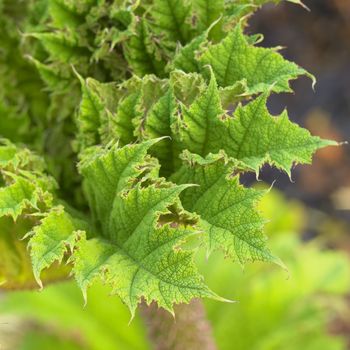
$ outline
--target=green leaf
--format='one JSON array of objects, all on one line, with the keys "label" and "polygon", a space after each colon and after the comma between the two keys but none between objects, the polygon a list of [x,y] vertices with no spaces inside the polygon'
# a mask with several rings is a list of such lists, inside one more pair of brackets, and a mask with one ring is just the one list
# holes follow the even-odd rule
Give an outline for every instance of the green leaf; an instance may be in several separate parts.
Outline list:
[{"label": "green leaf", "polygon": [[31,237],[28,246],[30,248],[30,252],[33,268],[34,277],[41,288],[43,287],[40,277],[41,271],[52,265],[56,261],[61,263],[69,247],[72,250],[79,233],[76,229],[71,218],[64,210],[62,206],[52,208],[50,212],[42,219],[39,225],[34,226],[33,230],[26,235],[26,237]]},{"label": "green leaf", "polygon": [[0,168],[3,169],[10,165],[17,167],[21,160],[17,147],[9,141],[5,139],[0,139]]},{"label": "green leaf", "polygon": [[172,126],[175,120],[176,105],[174,93],[172,88],[169,88],[168,92],[155,103],[149,112],[143,126],[143,135],[145,139],[154,139],[167,136],[168,138],[163,140],[152,147],[151,154],[157,157],[162,165],[161,169],[165,175],[171,174],[175,166],[174,162],[177,160],[179,152],[177,148],[179,147],[174,140],[170,140],[173,133]]},{"label": "green leaf", "polygon": [[[11,217],[0,217],[0,224],[1,229],[0,244],[1,257],[0,268],[0,289],[11,291],[21,289],[30,289],[37,288],[37,283],[33,275],[33,271],[32,262],[28,250],[27,241],[22,238],[32,229],[34,216],[20,216],[15,223]],[[41,277],[44,282],[58,280],[66,277],[70,270],[65,266],[59,266],[55,265],[44,271]]]},{"label": "green leaf", "polygon": [[5,216],[11,216],[15,220],[19,217],[26,208],[35,207],[37,203],[38,199],[38,194],[36,190],[35,185],[29,181],[24,179],[20,177],[16,177],[12,180],[15,182],[8,186],[0,188],[0,217]]},{"label": "green leaf", "polygon": [[82,93],[82,97],[77,116],[77,122],[79,129],[80,137],[82,144],[82,148],[93,145],[98,143],[99,139],[99,132],[98,132],[101,122],[101,116],[105,108],[105,106],[100,97],[97,93],[100,83],[93,79],[88,79],[85,81],[81,76],[77,74],[81,84]]},{"label": "green leaf", "polygon": [[[40,274],[43,269],[49,267],[57,260],[61,262],[68,245],[73,246],[73,219],[64,210],[63,206],[56,206],[57,200],[55,195],[56,183],[45,171],[45,164],[42,159],[25,148],[18,147],[5,140],[4,145],[0,147],[0,168],[3,182],[6,187],[0,187],[0,226],[4,236],[0,243],[0,246],[11,247],[11,251],[6,256],[3,266],[0,270],[0,278],[3,274],[6,281],[5,288],[14,288],[33,287],[34,278],[41,287]],[[44,276],[44,280],[51,280],[60,279],[67,276],[68,268],[53,266]],[[31,237],[27,246],[31,248],[31,259],[34,275],[28,272],[29,255],[23,243],[16,243],[15,239],[23,239]],[[85,228],[89,225],[82,219],[74,219],[74,225]],[[18,278],[6,280],[13,274],[13,270],[18,270]],[[1,218],[6,215],[9,218]],[[20,258],[23,262],[17,262]]]},{"label": "green leaf", "polygon": [[196,56],[197,53],[207,38],[207,33],[202,34],[196,37],[189,43],[183,47],[179,48],[169,66],[169,70],[173,70],[178,69],[187,73],[194,72],[200,72],[200,64]]},{"label": "green leaf", "polygon": [[[81,82],[82,97],[78,112],[76,116],[79,131],[78,140],[82,151],[87,147],[101,143],[106,144],[110,141],[118,138],[123,142],[128,143],[134,140],[131,119],[135,116],[131,113],[136,113],[137,109],[137,104],[135,100],[131,95],[124,97],[126,92],[122,85],[111,83],[101,83],[94,79],[88,77],[85,81],[75,70],[75,73]],[[128,127],[132,128],[129,131]]]},{"label": "green leaf", "polygon": [[266,108],[267,94],[262,95],[245,106],[239,106],[235,111],[233,117],[224,115],[221,105],[219,92],[216,85],[215,79],[213,76],[206,91],[196,99],[189,109],[183,107],[183,124],[180,129],[182,144],[183,148],[204,157],[211,152],[216,153],[223,149],[228,156],[241,161],[247,166],[257,172],[265,162],[285,171],[290,175],[290,169],[294,163],[307,164],[311,162],[312,154],[318,149],[330,145],[338,145],[333,141],[323,140],[318,137],[311,136],[308,131],[289,121],[287,113],[283,112],[280,117],[272,117]]},{"label": "green leaf", "polygon": [[222,147],[228,155],[240,160],[246,164],[257,172],[262,165],[267,162],[287,172],[290,177],[291,172],[291,168],[294,163],[307,164],[311,163],[313,153],[319,149],[331,145],[338,145],[337,141],[323,140],[316,136],[311,136],[308,130],[304,129],[289,120],[286,110],[279,117],[272,117],[269,113],[266,106],[267,96],[265,93],[245,106],[239,106],[234,114],[234,118],[228,118],[223,121],[226,131],[222,138]]},{"label": "green leaf", "polygon": [[49,0],[49,11],[55,25],[59,28],[63,28],[68,27],[74,29],[80,25],[84,23],[84,17],[75,7],[72,1],[68,2],[63,0]]},{"label": "green leaf", "polygon": [[32,57],[28,57],[30,60],[35,66],[41,78],[46,84],[48,88],[52,91],[56,91],[54,90],[60,87],[63,89],[67,88],[69,83],[68,77],[64,77],[57,69],[48,65],[44,64]]},{"label": "green leaf", "polygon": [[164,79],[160,79],[153,75],[148,75],[143,78],[137,91],[140,95],[140,101],[137,107],[137,117],[132,120],[134,128],[134,135],[141,139],[142,139],[143,135],[144,124],[145,124],[148,114],[161,97],[167,92],[168,88],[168,81]]},{"label": "green leaf", "polygon": [[8,217],[0,217],[0,225],[1,229],[0,242],[1,259],[0,266],[0,289],[14,289],[29,285],[36,285],[35,281],[33,282],[32,264],[28,255],[27,245],[25,241],[21,240],[25,234],[30,230],[31,226],[27,221],[19,219],[14,222],[12,218]]},{"label": "green leaf", "polygon": [[[82,287],[90,282],[95,273],[107,270],[106,280],[113,284],[113,293],[117,294],[129,308],[133,317],[138,303],[144,298],[148,304],[155,300],[159,306],[173,313],[173,305],[179,303],[187,303],[192,299],[198,297],[206,297],[219,298],[205,286],[193,263],[193,253],[186,251],[174,250],[174,246],[193,233],[187,230],[174,229],[167,227],[163,227],[154,231],[150,230],[142,233],[145,237],[146,244],[139,248],[136,254],[126,246],[121,247],[96,239],[79,245],[75,272],[77,276],[78,284]],[[129,240],[128,245],[135,245],[140,238],[140,234],[135,233]],[[90,266],[88,257],[99,257]]]},{"label": "green leaf", "polygon": [[254,94],[267,91],[271,89],[276,92],[291,92],[289,81],[297,78],[302,75],[306,75],[314,81],[314,77],[295,64],[286,60],[273,49],[250,46],[239,25],[223,40],[219,44],[213,45],[202,54],[200,60],[203,65],[210,65],[212,68],[218,83],[222,87],[233,85],[237,82],[245,79],[247,83],[248,89],[247,93]]},{"label": "green leaf", "polygon": [[109,148],[94,147],[89,152],[82,160],[79,165],[79,169],[85,180],[85,187],[90,205],[94,212],[96,220],[100,222],[104,233],[108,231],[109,220],[116,195],[125,190],[132,185],[132,180],[140,176],[147,176],[147,174],[155,166],[147,156],[146,158],[147,150],[159,140],[150,140],[140,144],[130,145],[120,148],[116,145]]},{"label": "green leaf", "polygon": [[179,245],[196,232],[191,226],[195,220],[190,214],[183,211],[179,199],[179,194],[190,185],[177,186],[157,178],[157,166],[146,154],[147,150],[160,139],[147,141],[137,145],[129,145],[120,149],[116,147],[94,151],[79,166],[85,181],[86,192],[101,228],[102,237],[85,240],[83,236],[78,243],[76,252],[72,258],[74,262],[74,274],[86,298],[86,289],[98,276],[112,285],[114,293],[118,294],[134,315],[135,309],[143,296],[148,303],[155,299],[159,306],[171,311],[174,303],[187,302],[194,297],[205,296],[217,298],[203,283],[192,262],[193,251],[179,251]]},{"label": "green leaf", "polygon": [[[193,10],[195,14],[196,22],[196,26],[199,33],[205,32],[207,29],[211,27],[214,22],[219,20],[223,16],[225,8],[225,0],[218,0],[214,1],[210,0],[193,0],[192,3]],[[218,23],[210,30],[209,37],[212,39],[217,39],[221,37],[221,29]]]},{"label": "green leaf", "polygon": [[117,111],[112,120],[115,126],[116,134],[122,146],[126,145],[134,141],[135,141],[133,120],[139,118],[141,113],[139,109],[140,105],[141,96],[140,92],[128,94],[124,99],[123,98],[120,102],[118,106]]},{"label": "green leaf", "polygon": [[195,297],[219,298],[205,286],[193,263],[193,252],[176,249],[185,239],[194,234],[193,230],[182,228],[172,228],[170,224],[159,226],[157,219],[158,215],[167,211],[167,207],[175,202],[178,195],[186,186],[174,186],[167,188],[158,188],[151,186],[143,189],[137,187],[129,192],[125,198],[120,197],[116,199],[113,208],[112,223],[110,231],[112,240],[95,239],[80,241],[74,259],[74,272],[77,280],[85,296],[87,287],[100,275],[113,286],[113,293],[116,293],[129,308],[133,317],[136,307],[143,296],[148,304],[154,300],[162,307],[173,313],[173,303],[188,302]]},{"label": "green leaf", "polygon": [[39,40],[43,45],[48,52],[52,61],[57,60],[64,63],[76,64],[87,63],[90,53],[88,49],[79,44],[78,39],[72,36],[70,36],[62,32],[54,32],[50,33],[37,33],[27,34]]},{"label": "green leaf", "polygon": [[170,83],[174,91],[175,96],[180,102],[186,106],[188,106],[194,101],[197,96],[205,90],[206,86],[203,77],[199,74],[195,73],[191,73],[187,74],[180,70],[173,70],[170,75]]},{"label": "green leaf", "polygon": [[177,183],[194,183],[200,187],[191,187],[182,193],[181,198],[184,208],[200,216],[200,226],[206,234],[208,253],[217,250],[223,250],[227,255],[243,264],[249,261],[261,260],[275,262],[281,264],[278,258],[274,257],[266,246],[266,239],[263,233],[263,226],[265,221],[260,215],[256,208],[257,204],[265,192],[243,187],[239,182],[239,175],[233,175],[236,170],[231,163],[227,164],[223,156],[218,156],[211,159],[202,159],[185,152],[185,165],[171,178]]},{"label": "green leaf", "polygon": [[215,79],[211,79],[210,83],[206,90],[201,94],[197,98],[189,108],[183,106],[182,111],[183,121],[184,125],[181,129],[181,139],[183,148],[200,155],[204,156],[211,152],[216,152],[215,147],[213,150],[213,145],[223,137],[220,132],[222,128],[219,118],[224,112],[221,106],[220,97],[217,88]]},{"label": "green leaf", "polygon": [[136,27],[136,33],[127,40],[124,45],[124,50],[126,58],[129,64],[133,70],[136,75],[143,76],[147,74],[155,74],[162,77],[165,64],[164,59],[159,51],[154,40],[153,41],[146,21],[141,18]]},{"label": "green leaf", "polygon": [[154,20],[154,29],[161,35],[165,35],[168,40],[175,42],[179,42],[183,44],[189,41],[190,37],[190,26],[188,22],[191,9],[190,5],[186,1],[180,0],[154,0],[152,8],[150,10],[151,15]]}]

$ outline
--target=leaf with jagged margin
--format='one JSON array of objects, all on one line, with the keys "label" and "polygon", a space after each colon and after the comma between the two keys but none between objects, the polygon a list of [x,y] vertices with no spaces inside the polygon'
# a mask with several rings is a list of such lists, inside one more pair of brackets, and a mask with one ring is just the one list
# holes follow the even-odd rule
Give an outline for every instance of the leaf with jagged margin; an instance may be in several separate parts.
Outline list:
[{"label": "leaf with jagged margin", "polygon": [[[0,240],[0,249],[1,253],[0,270],[0,290],[11,290],[30,289],[37,288],[37,283],[33,275],[32,263],[28,252],[27,241],[22,238],[32,229],[33,223],[33,217],[25,216],[21,215],[15,222],[9,217],[0,217],[0,224],[1,231]],[[68,276],[69,272],[69,266],[54,264],[43,272],[41,278],[43,282],[56,281]]]},{"label": "leaf with jagged margin", "polygon": [[168,213],[167,208],[178,201],[178,196],[188,185],[178,186],[170,185],[162,188],[153,185],[145,188],[137,186],[124,196],[117,196],[114,202],[109,233],[110,239],[95,239],[89,240],[81,239],[78,243],[76,252],[74,256],[74,273],[78,283],[82,290],[85,297],[87,288],[96,278],[100,277],[112,286],[112,292],[118,295],[129,308],[133,318],[138,303],[144,298],[148,304],[155,300],[159,306],[173,313],[173,304],[178,303],[189,302],[192,298],[201,297],[221,299],[204,284],[193,263],[193,251],[183,251],[178,248],[187,238],[196,233],[192,228],[174,227],[171,222],[160,226],[158,222],[159,215]]},{"label": "leaf with jagged margin", "polygon": [[25,147],[17,146],[6,139],[0,139],[0,175],[1,173],[0,181],[7,185],[11,185],[20,178],[36,186],[37,191],[42,190],[40,197],[44,202],[48,199],[47,205],[50,200],[45,191],[52,192],[58,187],[56,181],[46,173],[46,165],[43,159]]},{"label": "leaf with jagged margin", "polygon": [[81,84],[82,96],[81,102],[79,108],[77,115],[77,121],[79,132],[79,138],[83,148],[99,143],[99,134],[98,130],[100,126],[101,118],[101,114],[103,113],[105,106],[96,92],[96,90],[100,84],[96,80],[92,79],[84,80],[81,76],[77,74]]},{"label": "leaf with jagged margin", "polygon": [[236,1],[232,3],[226,2],[225,5],[225,11],[224,16],[222,21],[224,30],[228,32],[230,30],[240,22],[247,15],[248,15],[258,9],[258,6],[255,5],[251,3],[252,2],[243,4],[241,3],[237,3]]},{"label": "leaf with jagged margin", "polygon": [[173,88],[171,86],[165,95],[161,97],[157,103],[151,108],[144,123],[143,138],[148,139],[153,139],[167,136],[167,138],[156,144],[152,148],[150,153],[156,157],[160,161],[161,167],[161,174],[168,177],[174,170],[175,164],[178,160],[179,150],[180,148],[175,139],[171,139],[173,133],[172,126],[175,122],[176,104]]},{"label": "leaf with jagged margin", "polygon": [[63,206],[59,206],[51,209],[38,224],[30,232],[25,235],[25,238],[30,237],[28,245],[30,249],[30,254],[33,267],[33,272],[35,279],[41,288],[43,287],[40,277],[41,272],[46,268],[50,267],[55,261],[61,263],[68,249],[72,250],[78,237],[79,232],[75,226],[73,220],[64,210]]},{"label": "leaf with jagged margin", "polygon": [[47,51],[52,61],[58,60],[64,63],[75,64],[79,64],[88,63],[91,53],[87,48],[80,45],[77,38],[62,32],[58,32],[46,33],[31,33],[27,35],[35,38],[39,40]]},{"label": "leaf with jagged margin", "polygon": [[243,162],[257,173],[261,166],[266,162],[283,170],[290,176],[290,169],[294,163],[307,164],[311,162],[312,155],[317,149],[331,145],[337,145],[334,141],[324,140],[310,135],[308,131],[289,121],[287,113],[283,112],[281,116],[275,118],[270,115],[266,106],[268,94],[263,94],[245,106],[238,106],[233,117],[224,116],[220,100],[220,96],[213,74],[208,87],[204,94],[199,96],[189,108],[183,107],[183,119],[179,129],[183,148],[205,157],[209,152],[216,153],[223,149],[227,155]]},{"label": "leaf with jagged margin", "polygon": [[155,42],[151,37],[147,22],[142,17],[136,25],[135,32],[123,45],[125,56],[128,63],[136,75],[143,76],[147,74],[155,74],[158,76],[163,76],[165,64],[164,59]]},{"label": "leaf with jagged margin", "polygon": [[77,116],[77,121],[79,129],[79,140],[82,148],[101,143],[105,144],[111,141],[118,139],[122,146],[135,141],[140,134],[143,123],[143,120],[152,106],[166,91],[167,81],[160,79],[153,75],[148,75],[142,79],[135,76],[128,80],[120,84],[110,83],[101,83],[91,78],[84,80],[76,71],[76,74],[81,82],[83,96]]},{"label": "leaf with jagged margin", "polygon": [[290,176],[292,164],[311,164],[313,153],[319,149],[327,146],[338,145],[337,142],[330,140],[324,140],[316,136],[312,136],[308,130],[301,127],[289,120],[286,110],[280,116],[274,117],[271,116],[266,106],[268,94],[263,94],[256,99],[245,106],[239,106],[234,113],[234,118],[228,118],[223,121],[225,128],[225,134],[222,135],[222,144],[220,148],[224,149],[228,155],[240,160],[246,164],[251,168],[258,172],[261,166],[266,162],[283,170]]},{"label": "leaf with jagged margin", "polygon": [[179,184],[188,183],[198,184],[198,187],[192,187],[181,193],[181,200],[185,209],[200,215],[200,226],[205,233],[208,253],[217,250],[222,250],[229,256],[243,264],[249,261],[257,260],[275,262],[281,264],[278,258],[274,257],[266,246],[266,238],[263,233],[264,220],[256,209],[257,204],[266,191],[261,191],[246,188],[239,183],[239,175],[234,175],[236,170],[232,163],[226,161],[224,156],[211,157],[207,159],[185,152],[183,155],[184,165],[178,172],[173,175],[172,180]]},{"label": "leaf with jagged margin", "polygon": [[120,101],[116,112],[112,119],[116,133],[121,146],[123,146],[135,141],[133,120],[139,118],[141,114],[140,109],[141,92],[136,92],[128,95]]},{"label": "leaf with jagged margin", "polygon": [[142,110],[146,115],[150,109],[167,90],[168,84],[168,79],[161,79],[153,75],[146,75],[142,80],[141,94]]},{"label": "leaf with jagged margin", "polygon": [[204,65],[211,65],[219,86],[226,87],[245,79],[247,83],[248,89],[247,93],[254,94],[272,89],[275,92],[291,92],[289,81],[297,78],[302,75],[306,75],[315,83],[315,78],[309,73],[295,64],[286,60],[274,49],[269,49],[250,45],[243,33],[241,26],[237,25],[235,29],[223,40],[218,44],[210,46],[200,57],[200,62]]},{"label": "leaf with jagged margin", "polygon": [[262,1],[256,0],[239,0],[241,1],[234,0],[225,1],[225,8],[224,15],[222,21],[222,27],[225,32],[229,32],[239,23],[244,26],[246,25],[249,17],[255,12],[263,5],[270,2],[276,3],[281,0],[260,0]]},{"label": "leaf with jagged margin", "polygon": [[182,107],[182,118],[183,124],[180,130],[183,149],[187,149],[191,152],[204,156],[211,152],[216,152],[213,149],[213,141],[222,137],[220,127],[219,117],[223,115],[224,111],[222,108],[218,91],[215,79],[212,78],[207,89],[203,93],[199,95],[189,108],[185,106]]},{"label": "leaf with jagged margin", "polygon": [[[196,21],[196,29],[201,33],[205,32],[209,28],[224,15],[225,11],[225,0],[215,0],[217,1],[209,0],[193,0],[192,3],[192,7]],[[209,38],[214,40],[221,39],[222,35],[221,25],[218,23],[211,29],[209,34]]]},{"label": "leaf with jagged margin", "polygon": [[79,164],[79,170],[85,179],[84,184],[89,203],[96,220],[102,225],[103,232],[107,232],[108,220],[111,213],[113,203],[117,194],[131,186],[131,181],[140,176],[146,176],[148,172],[152,170],[154,164],[147,155],[148,149],[160,139],[156,139],[133,145],[127,145],[119,149],[117,144],[109,148],[94,147],[82,160]]},{"label": "leaf with jagged margin", "polygon": [[[32,285],[33,279],[33,274],[28,274],[27,267],[28,258],[23,251],[23,245],[17,244],[12,240],[31,237],[28,245],[32,248],[31,253],[34,277],[41,286],[40,273],[44,268],[51,266],[56,260],[62,261],[59,257],[64,255],[65,248],[68,243],[73,243],[72,239],[64,238],[69,228],[68,222],[73,221],[68,214],[64,212],[62,206],[53,207],[53,203],[58,199],[53,195],[57,185],[52,178],[45,173],[45,165],[42,159],[25,148],[18,147],[5,140],[0,148],[0,170],[5,187],[0,187],[0,217],[6,216],[13,219],[10,221],[1,220],[1,228],[4,234],[11,234],[0,242],[0,246],[9,246],[13,241],[13,251],[7,255],[0,272],[5,278],[12,275],[14,269],[24,269],[18,272],[22,275],[12,281],[7,281],[5,288],[19,288]],[[56,268],[50,269],[52,279],[63,277],[67,275],[67,268]],[[73,220],[81,227],[85,229],[88,224],[80,218]],[[37,220],[45,216],[39,225]],[[50,280],[50,276],[45,275],[45,280]],[[12,261],[21,258],[23,262]],[[12,233],[17,234],[14,238]]]},{"label": "leaf with jagged margin", "polygon": [[81,148],[85,148],[96,144],[106,142],[117,137],[118,135],[114,121],[113,111],[117,110],[120,106],[121,109],[123,104],[119,102],[124,94],[116,83],[101,83],[94,79],[88,77],[85,81],[76,71],[75,73],[81,84],[82,97],[78,111],[76,116],[79,134],[78,139]]},{"label": "leaf with jagged margin", "polygon": [[152,108],[167,91],[168,89],[168,80],[164,79],[160,79],[153,75],[146,75],[142,80],[141,86],[138,91],[140,94],[140,100],[138,106],[138,115],[132,121],[134,128],[134,135],[139,138],[142,139],[144,129],[144,125],[146,121],[148,113]]},{"label": "leaf with jagged margin", "polygon": [[228,26],[224,29],[229,29],[232,24],[236,24],[240,22],[245,16],[246,18],[252,14],[262,6],[266,4],[271,3],[277,4],[283,1],[285,1],[300,5],[305,8],[306,8],[302,1],[298,0],[237,0],[225,0],[225,11],[224,16],[227,17],[225,21]]},{"label": "leaf with jagged margin", "polygon": [[20,157],[18,155],[18,151],[16,146],[6,139],[0,139],[0,167],[1,169],[6,168],[10,164],[16,167],[20,161]]},{"label": "leaf with jagged margin", "polygon": [[197,53],[201,47],[206,41],[207,37],[207,32],[194,38],[191,42],[184,46],[179,48],[175,54],[172,60],[169,64],[167,68],[170,72],[176,69],[178,69],[184,72],[190,73],[191,72],[199,72],[201,68],[200,64],[196,56]]},{"label": "leaf with jagged margin", "polygon": [[5,139],[0,141],[0,183],[2,187],[0,187],[0,216],[9,216],[16,220],[26,209],[33,210],[38,210],[38,206],[50,206],[52,202],[52,197],[51,192],[57,188],[57,185],[53,178],[52,178],[45,173],[45,165],[42,159],[26,148],[18,147]]},{"label": "leaf with jagged margin", "polygon": [[24,210],[28,208],[35,208],[39,199],[39,195],[35,184],[19,176],[10,175],[14,181],[13,183],[5,187],[0,187],[0,217],[5,216],[11,216],[15,220],[21,215]]},{"label": "leaf with jagged margin", "polygon": [[[33,277],[41,286],[40,273],[43,268],[48,267],[57,259],[61,251],[63,256],[63,247],[68,243],[68,239],[62,241],[65,233],[62,218],[63,214],[68,221],[68,214],[63,213],[63,206],[53,207],[53,202],[58,199],[53,196],[56,185],[55,181],[45,173],[45,165],[42,159],[25,148],[17,147],[5,139],[0,149],[0,170],[5,187],[0,187],[0,225],[4,235],[9,235],[0,241],[0,247],[11,247],[12,251],[3,256],[5,260],[0,268],[0,274],[6,281],[4,288],[25,288],[33,285]],[[31,236],[29,244],[32,248],[31,254],[34,274],[28,273],[28,257],[24,250],[24,245],[14,242],[15,239],[22,239]],[[45,274],[44,280],[61,278],[67,275],[67,268],[57,266],[50,269],[50,277]],[[80,227],[87,228],[87,223],[82,224],[83,219],[74,219]],[[12,280],[7,280],[17,269],[19,276]],[[33,227],[41,216],[45,217],[39,226]]]},{"label": "leaf with jagged margin", "polygon": [[154,23],[152,26],[156,32],[173,42],[179,42],[184,44],[190,40],[191,36],[191,27],[189,23],[191,12],[191,6],[186,1],[180,0],[154,0],[153,4],[149,11]]},{"label": "leaf with jagged margin", "polygon": [[247,85],[245,80],[242,80],[230,86],[222,88],[219,88],[219,92],[222,108],[226,111],[230,111],[234,110],[234,106],[240,101],[245,100],[252,96],[246,93],[247,89]]},{"label": "leaf with jagged margin", "polygon": [[201,74],[195,73],[186,74],[186,73],[180,70],[173,70],[170,75],[170,84],[174,91],[175,96],[180,102],[186,106],[188,106],[194,101],[196,97],[206,89],[206,85]]},{"label": "leaf with jagged margin", "polygon": [[42,165],[38,157],[31,153],[28,149],[24,148],[17,147],[17,146],[7,139],[0,138],[0,170],[10,171],[17,168],[21,165],[21,168],[25,168],[33,164],[38,167],[38,171],[42,170]]}]

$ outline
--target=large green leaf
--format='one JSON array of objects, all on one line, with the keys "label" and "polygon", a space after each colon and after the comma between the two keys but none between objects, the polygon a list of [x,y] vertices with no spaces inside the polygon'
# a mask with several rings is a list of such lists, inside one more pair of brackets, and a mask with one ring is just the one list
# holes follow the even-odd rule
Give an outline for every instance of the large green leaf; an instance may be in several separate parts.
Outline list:
[{"label": "large green leaf", "polygon": [[266,238],[263,233],[264,218],[262,218],[256,208],[257,204],[265,192],[243,187],[239,182],[239,175],[234,175],[237,169],[230,163],[226,164],[225,157],[221,156],[206,159],[186,153],[183,167],[171,178],[178,183],[193,183],[200,186],[187,189],[180,197],[185,209],[200,215],[200,225],[205,233],[208,253],[214,250],[223,250],[227,255],[243,264],[248,261],[258,260],[275,262],[281,264],[279,260],[273,256],[266,246]]},{"label": "large green leaf", "polygon": [[[187,302],[196,297],[218,297],[206,287],[194,267],[192,251],[180,251],[179,246],[191,236],[198,232],[189,226],[193,219],[180,208],[179,195],[188,185],[177,186],[156,178],[157,166],[153,171],[151,159],[145,156],[147,149],[156,141],[152,140],[133,146],[126,146],[121,149],[115,147],[105,150],[103,154],[93,153],[92,158],[84,161],[80,167],[85,180],[87,193],[90,199],[90,204],[96,213],[104,238],[80,239],[77,245],[77,250],[72,258],[74,262],[74,274],[85,296],[87,288],[98,276],[112,285],[114,293],[118,294],[128,306],[133,314],[142,297],[149,303],[153,300],[157,301],[158,305],[172,312],[173,303]],[[132,184],[137,178],[141,178],[141,183]],[[150,181],[150,185],[141,185]]]}]

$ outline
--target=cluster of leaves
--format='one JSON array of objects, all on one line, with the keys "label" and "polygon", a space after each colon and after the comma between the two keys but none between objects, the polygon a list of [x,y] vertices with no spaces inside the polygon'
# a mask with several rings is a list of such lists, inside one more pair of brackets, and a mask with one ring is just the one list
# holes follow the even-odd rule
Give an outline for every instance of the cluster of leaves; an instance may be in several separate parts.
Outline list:
[{"label": "cluster of leaves", "polygon": [[[312,76],[297,65],[284,59],[276,50],[256,46],[261,36],[245,36],[244,29],[245,17],[265,1],[156,0],[152,1],[51,0],[47,9],[49,17],[43,16],[37,31],[27,32],[26,37],[37,39],[46,52],[38,48],[31,59],[51,92],[48,116],[52,116],[59,102],[66,116],[57,115],[70,132],[62,134],[61,142],[73,143],[79,159],[78,168],[88,209],[77,212],[73,200],[62,201],[49,172],[33,153],[6,140],[0,148],[0,169],[2,176],[0,194],[0,216],[14,221],[29,220],[30,229],[24,236],[28,241],[35,279],[41,285],[40,273],[58,260],[72,263],[72,272],[86,297],[86,289],[97,279],[105,280],[133,313],[143,297],[148,303],[154,300],[162,307],[172,312],[174,303],[187,302],[195,297],[208,297],[223,300],[206,286],[193,261],[195,250],[183,245],[205,244],[209,253],[220,249],[230,258],[242,264],[257,260],[281,263],[267,248],[263,231],[264,221],[255,206],[266,192],[244,187],[240,183],[241,174],[248,171],[258,172],[265,163],[273,165],[289,174],[294,163],[310,163],[313,152],[320,148],[337,143],[315,137],[289,120],[286,111],[277,117],[272,117],[265,106],[270,93],[291,92],[289,81],[303,75]],[[73,107],[80,92],[74,93],[80,80],[82,97],[80,106],[73,120]],[[69,168],[75,165],[69,156],[65,161]],[[48,119],[48,125],[55,124],[57,119]]]}]

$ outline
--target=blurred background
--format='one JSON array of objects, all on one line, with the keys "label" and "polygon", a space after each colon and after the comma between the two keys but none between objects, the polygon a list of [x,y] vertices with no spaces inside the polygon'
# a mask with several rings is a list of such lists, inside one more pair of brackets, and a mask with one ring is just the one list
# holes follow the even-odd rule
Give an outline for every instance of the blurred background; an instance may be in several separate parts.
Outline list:
[{"label": "blurred background", "polygon": [[[275,266],[256,263],[242,270],[238,265],[224,261],[222,255],[213,255],[207,262],[199,257],[198,261],[209,285],[214,286],[217,293],[239,302],[228,305],[206,300],[206,309],[212,324],[219,349],[252,350],[293,350],[298,348],[308,350],[333,350],[350,349],[350,147],[346,145],[342,147],[325,149],[317,153],[312,166],[297,166],[293,173],[293,183],[286,175],[269,168],[264,168],[257,186],[267,188],[274,183],[272,190],[261,205],[261,211],[273,220],[266,226],[271,248],[281,257],[289,269],[288,273]],[[302,78],[292,84],[296,94],[284,94],[272,97],[269,102],[270,111],[278,115],[286,106],[292,120],[310,129],[313,134],[341,141],[350,140],[350,0],[304,0],[311,11],[286,3],[266,6],[250,19],[249,32],[263,34],[265,39],[260,45],[269,47],[283,45],[283,55],[313,73],[318,81],[314,92],[310,80]],[[118,349],[150,349],[143,326],[138,316],[128,327],[129,311],[115,298],[105,299],[106,289],[102,285],[91,288],[87,305],[84,309],[81,293],[74,283],[66,282],[46,287],[43,292],[16,292],[0,295],[0,341],[2,350],[91,349],[101,350]],[[247,185],[255,183],[255,177],[246,176],[242,181]]]}]

